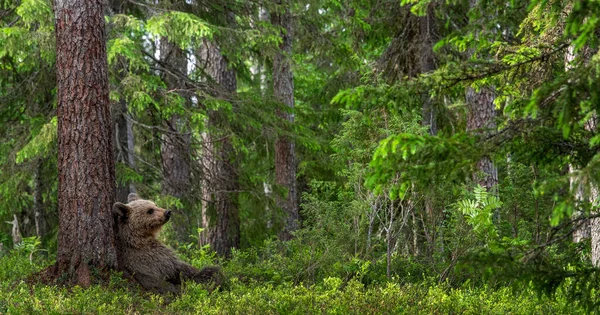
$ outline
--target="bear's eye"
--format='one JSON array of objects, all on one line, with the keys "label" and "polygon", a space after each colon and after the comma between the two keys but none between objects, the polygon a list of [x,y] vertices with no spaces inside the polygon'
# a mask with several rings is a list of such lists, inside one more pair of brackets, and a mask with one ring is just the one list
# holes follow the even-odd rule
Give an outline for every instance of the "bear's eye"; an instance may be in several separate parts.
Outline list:
[{"label": "bear's eye", "polygon": [[154,209],[149,209],[147,212],[147,214],[151,215],[152,213],[153,215]]}]

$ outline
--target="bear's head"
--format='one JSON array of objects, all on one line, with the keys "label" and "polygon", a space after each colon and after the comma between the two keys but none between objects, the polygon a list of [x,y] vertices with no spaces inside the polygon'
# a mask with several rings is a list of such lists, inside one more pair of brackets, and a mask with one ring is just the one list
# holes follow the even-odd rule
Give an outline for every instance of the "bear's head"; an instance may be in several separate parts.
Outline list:
[{"label": "bear's head", "polygon": [[141,199],[135,193],[131,193],[128,197],[128,204],[117,202],[113,205],[113,213],[119,229],[119,233],[121,237],[130,242],[150,237],[154,239],[163,225],[169,221],[172,212],[168,210],[159,207],[152,201]]}]

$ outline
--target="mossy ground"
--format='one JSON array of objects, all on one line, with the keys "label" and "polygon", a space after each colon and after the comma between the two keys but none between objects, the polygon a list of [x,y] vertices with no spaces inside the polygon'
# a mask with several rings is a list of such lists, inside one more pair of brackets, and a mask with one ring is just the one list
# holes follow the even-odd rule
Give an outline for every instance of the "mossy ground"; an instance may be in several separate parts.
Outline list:
[{"label": "mossy ground", "polygon": [[145,292],[116,273],[111,274],[108,280],[93,284],[87,289],[37,283],[30,276],[50,264],[48,260],[39,260],[31,262],[27,255],[9,254],[0,259],[0,314],[63,314],[67,313],[120,314],[178,314],[187,313],[210,314],[431,314],[543,314],[585,313],[581,309],[558,293],[552,297],[541,296],[531,290],[523,289],[474,287],[452,288],[448,285],[427,281],[416,283],[401,283],[393,281],[366,285],[357,279],[348,280],[337,277],[326,277],[312,284],[285,282],[275,283],[246,277],[242,282],[235,271],[229,270],[230,281],[227,289],[210,293],[201,285],[186,282],[180,296],[161,296]]}]

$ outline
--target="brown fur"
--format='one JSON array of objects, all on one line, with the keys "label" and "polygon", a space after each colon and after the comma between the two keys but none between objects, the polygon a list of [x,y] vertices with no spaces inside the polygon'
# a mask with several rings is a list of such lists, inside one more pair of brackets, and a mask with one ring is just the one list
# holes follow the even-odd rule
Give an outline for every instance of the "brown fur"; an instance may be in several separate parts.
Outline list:
[{"label": "brown fur", "polygon": [[145,289],[162,293],[167,292],[178,292],[182,279],[190,279],[200,283],[212,283],[217,286],[221,284],[222,276],[218,267],[209,267],[199,270],[177,258],[172,250],[161,243],[156,238],[162,227],[170,219],[170,211],[161,208],[151,201],[141,199],[135,194],[129,194],[128,204],[115,203],[113,207],[117,228],[116,234],[119,264],[124,271],[132,275],[134,279],[142,285]]}]

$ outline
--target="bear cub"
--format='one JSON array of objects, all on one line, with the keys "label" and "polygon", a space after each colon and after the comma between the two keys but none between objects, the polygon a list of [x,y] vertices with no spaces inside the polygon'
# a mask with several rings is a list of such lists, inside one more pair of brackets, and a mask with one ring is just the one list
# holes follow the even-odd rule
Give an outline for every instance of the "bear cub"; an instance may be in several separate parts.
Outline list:
[{"label": "bear cub", "polygon": [[147,290],[163,293],[171,292],[178,293],[182,280],[190,279],[200,283],[211,283],[216,286],[220,286],[222,281],[222,275],[219,267],[207,267],[199,270],[177,258],[173,251],[155,238],[163,225],[169,221],[171,215],[171,211],[157,207],[154,202],[140,198],[133,193],[128,196],[128,204],[118,202],[113,205],[113,212],[117,227],[116,238],[119,264],[124,271],[131,276]]}]

